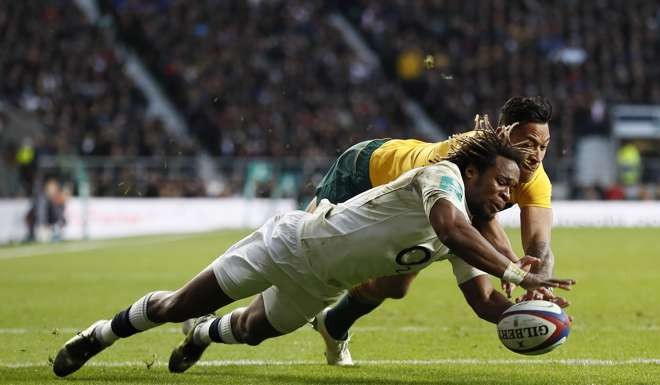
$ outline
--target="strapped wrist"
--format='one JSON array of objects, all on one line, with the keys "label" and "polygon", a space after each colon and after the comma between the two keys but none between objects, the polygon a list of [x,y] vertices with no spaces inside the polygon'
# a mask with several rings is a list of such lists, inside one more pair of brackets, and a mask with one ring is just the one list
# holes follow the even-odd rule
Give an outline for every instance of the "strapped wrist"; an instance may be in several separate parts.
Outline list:
[{"label": "strapped wrist", "polygon": [[524,279],[528,272],[520,268],[513,262],[509,262],[509,263],[502,277],[503,280],[509,282],[513,283],[517,285],[521,283]]}]

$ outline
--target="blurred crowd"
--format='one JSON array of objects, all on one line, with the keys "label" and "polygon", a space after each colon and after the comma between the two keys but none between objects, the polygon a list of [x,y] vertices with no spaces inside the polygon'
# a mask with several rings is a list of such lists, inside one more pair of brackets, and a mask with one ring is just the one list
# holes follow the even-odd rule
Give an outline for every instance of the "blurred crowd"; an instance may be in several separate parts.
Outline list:
[{"label": "blurred crowd", "polygon": [[[173,172],[172,161],[179,158],[193,159],[204,150],[216,157],[332,158],[357,141],[380,137],[423,137],[401,108],[405,96],[417,100],[447,134],[469,129],[475,113],[495,115],[502,104],[511,95],[544,95],[555,105],[551,144],[545,166],[553,177],[555,165],[572,158],[578,136],[609,133],[608,106],[620,103],[660,104],[660,3],[644,1],[494,0],[377,1],[231,0],[97,0],[104,18],[92,24],[73,2],[52,0],[4,1],[0,7],[0,71],[0,101],[33,115],[42,127],[18,140],[0,140],[4,163],[14,174],[12,196],[32,196],[44,187],[33,188],[35,180],[44,182],[49,175],[37,175],[36,162],[43,155],[73,155],[86,161],[92,196],[179,196],[228,195],[245,192],[253,168],[256,197],[282,190],[307,195],[324,167],[316,167],[312,176],[289,173],[283,183],[266,177],[268,168],[245,166],[245,175],[239,175],[224,166],[218,167],[227,173],[226,183],[219,187],[202,182],[196,167],[183,166]],[[190,140],[179,140],[168,133],[162,121],[147,115],[147,99],[127,73],[117,41],[135,50],[182,114],[190,130]],[[327,16],[334,11],[344,15],[377,54],[381,64],[374,66],[357,55]],[[619,197],[608,188],[595,186],[572,193],[576,197]],[[105,165],[95,157],[129,159],[127,166]],[[135,157],[146,157],[149,167],[130,163]]]},{"label": "blurred crowd", "polygon": [[312,156],[336,154],[356,142],[368,138],[388,136],[409,136],[415,134],[401,111],[402,94],[399,88],[391,86],[382,71],[367,64],[348,47],[340,33],[330,25],[322,8],[323,2],[299,0],[287,1],[202,0],[193,2],[182,0],[143,1],[139,0],[109,0],[104,3],[116,15],[123,39],[136,48],[159,77],[183,110],[193,132],[212,154],[234,156]]},{"label": "blurred crowd", "polygon": [[624,1],[613,0],[579,1],[496,0],[492,1],[460,0],[405,1],[358,0],[337,3],[381,55],[390,74],[396,77],[409,93],[422,102],[434,119],[450,132],[463,131],[465,123],[478,111],[494,113],[508,95],[542,95],[552,100],[555,108],[553,140],[549,157],[571,156],[577,136],[597,133],[606,134],[608,129],[607,106],[619,103],[659,104],[660,98],[660,3],[642,0]]},{"label": "blurred crowd", "polygon": [[[103,27],[91,24],[73,2],[48,0],[4,1],[0,7],[0,74],[0,100],[32,114],[43,128],[27,135],[19,141],[3,141],[2,147],[9,169],[13,166],[18,172],[18,183],[13,195],[32,196],[36,164],[41,155],[66,155],[123,157],[192,154],[195,147],[173,141],[165,131],[161,120],[146,117],[146,98],[125,72],[125,64],[118,55],[108,33]],[[100,196],[114,191],[120,176],[112,169],[90,175]]]}]

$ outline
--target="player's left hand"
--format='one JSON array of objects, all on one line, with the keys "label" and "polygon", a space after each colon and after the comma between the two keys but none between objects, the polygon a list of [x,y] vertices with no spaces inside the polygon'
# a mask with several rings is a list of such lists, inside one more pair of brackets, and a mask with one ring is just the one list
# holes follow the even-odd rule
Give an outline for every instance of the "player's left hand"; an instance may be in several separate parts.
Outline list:
[{"label": "player's left hand", "polygon": [[555,303],[562,308],[567,308],[571,303],[566,299],[562,297],[556,296],[551,288],[544,287],[540,287],[534,290],[529,290],[523,295],[515,299],[516,303],[523,301],[534,300],[543,300]]}]

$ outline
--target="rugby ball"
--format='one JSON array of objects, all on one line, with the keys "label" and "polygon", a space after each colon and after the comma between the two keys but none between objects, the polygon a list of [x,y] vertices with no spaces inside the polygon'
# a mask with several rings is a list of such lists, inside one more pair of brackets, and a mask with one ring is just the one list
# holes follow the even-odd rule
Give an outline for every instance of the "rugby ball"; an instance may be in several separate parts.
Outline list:
[{"label": "rugby ball", "polygon": [[559,306],[551,302],[539,300],[519,302],[508,308],[502,315],[497,325],[498,337],[505,347],[514,352],[527,355],[536,355],[546,353],[556,348],[565,342],[570,330],[570,322],[568,317]]}]

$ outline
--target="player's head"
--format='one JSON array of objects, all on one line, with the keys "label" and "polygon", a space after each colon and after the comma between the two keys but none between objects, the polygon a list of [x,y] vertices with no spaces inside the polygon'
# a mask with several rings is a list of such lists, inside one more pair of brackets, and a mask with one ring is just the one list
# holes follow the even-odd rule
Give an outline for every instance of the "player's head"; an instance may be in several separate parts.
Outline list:
[{"label": "player's head", "polygon": [[497,126],[506,126],[518,123],[511,132],[509,137],[512,144],[524,149],[528,155],[525,164],[521,164],[521,171],[520,182],[528,182],[543,160],[545,156],[550,139],[549,125],[552,115],[552,105],[548,100],[540,96],[534,97],[523,97],[517,96],[509,99],[501,108]]},{"label": "player's head", "polygon": [[494,130],[483,130],[482,134],[468,137],[458,137],[459,145],[452,150],[446,159],[456,164],[460,170],[464,181],[466,202],[472,215],[481,218],[490,219],[499,211],[503,210],[510,200],[511,188],[518,184],[520,173],[519,165],[524,163],[524,156],[522,151],[501,140]]}]

